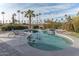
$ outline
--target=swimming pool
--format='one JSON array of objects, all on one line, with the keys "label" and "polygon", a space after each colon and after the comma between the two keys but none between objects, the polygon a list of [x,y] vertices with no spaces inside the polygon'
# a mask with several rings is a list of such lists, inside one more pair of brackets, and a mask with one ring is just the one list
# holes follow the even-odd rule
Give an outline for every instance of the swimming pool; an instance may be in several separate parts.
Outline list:
[{"label": "swimming pool", "polygon": [[71,43],[72,44],[69,40],[68,42],[68,39],[64,38],[54,35],[50,35],[46,32],[36,32],[38,33],[33,33],[31,36],[31,40],[29,41],[28,42],[29,45],[33,47],[41,50],[45,50],[49,51],[54,50],[62,50],[62,49],[70,47]]}]

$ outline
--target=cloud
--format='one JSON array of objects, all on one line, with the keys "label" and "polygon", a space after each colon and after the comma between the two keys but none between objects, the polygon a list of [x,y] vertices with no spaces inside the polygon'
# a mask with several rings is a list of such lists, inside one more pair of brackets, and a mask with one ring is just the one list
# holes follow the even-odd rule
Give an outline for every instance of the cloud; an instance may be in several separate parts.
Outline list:
[{"label": "cloud", "polygon": [[[27,9],[32,9],[32,10],[35,10],[37,13],[38,11],[42,13],[50,12],[50,11],[58,11],[58,10],[64,10],[64,9],[67,9],[74,5],[73,4],[68,4],[66,3],[66,4],[58,4],[58,5],[55,5],[53,6],[53,5],[50,6],[46,4],[32,4],[32,5],[30,5],[31,7],[28,7],[28,8],[26,7],[24,10],[27,10]],[[38,7],[35,7],[37,5]],[[44,5],[44,6],[41,6],[41,5]],[[38,5],[40,5],[39,7]],[[50,3],[53,4],[53,3]],[[46,6],[45,6],[46,5]]]},{"label": "cloud", "polygon": [[[12,14],[17,12],[18,8],[19,9],[22,11],[26,11],[24,10],[28,11],[26,10],[30,9],[34,10],[36,14],[39,13],[43,14],[41,16],[42,21],[43,20],[47,18],[55,18],[64,17],[65,14],[73,15],[76,14],[79,9],[79,7],[75,8],[74,6],[74,8],[72,7],[76,4],[73,4],[69,3],[71,4],[67,3],[62,3],[58,4],[57,2],[57,4],[51,3],[47,4],[49,3],[43,4],[45,3],[33,4],[35,3],[29,4],[19,4],[15,3],[17,4],[1,4],[2,7],[0,9],[1,12],[4,11],[6,12],[6,17],[7,15],[6,19],[10,19],[11,21],[11,18]],[[26,19],[29,20],[27,18],[24,18],[25,21]],[[35,18],[34,20],[36,20]],[[17,17],[17,19],[18,19],[18,18]]]}]

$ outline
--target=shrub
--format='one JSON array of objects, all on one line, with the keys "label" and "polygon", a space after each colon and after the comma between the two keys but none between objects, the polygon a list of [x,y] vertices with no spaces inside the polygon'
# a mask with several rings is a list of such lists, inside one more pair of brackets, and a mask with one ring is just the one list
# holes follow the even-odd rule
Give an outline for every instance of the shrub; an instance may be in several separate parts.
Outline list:
[{"label": "shrub", "polygon": [[1,28],[2,31],[11,31],[13,28],[13,30],[17,30],[28,29],[28,27],[23,25],[11,24],[7,24],[9,25],[3,25]]},{"label": "shrub", "polygon": [[37,25],[32,27],[35,29],[38,29],[40,27]]},{"label": "shrub", "polygon": [[77,32],[79,33],[79,28],[77,28],[76,31]]}]

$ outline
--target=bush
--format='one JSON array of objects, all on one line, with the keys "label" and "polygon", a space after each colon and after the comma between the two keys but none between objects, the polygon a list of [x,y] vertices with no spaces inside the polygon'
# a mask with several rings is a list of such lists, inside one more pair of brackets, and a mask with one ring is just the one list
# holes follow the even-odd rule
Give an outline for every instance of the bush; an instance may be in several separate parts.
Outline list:
[{"label": "bush", "polygon": [[28,27],[23,25],[19,25],[13,24],[9,24],[7,25],[3,25],[1,28],[2,31],[11,31],[13,28],[13,30],[17,30],[28,29]]},{"label": "bush", "polygon": [[40,27],[37,25],[32,27],[35,29],[38,29]]},{"label": "bush", "polygon": [[77,27],[76,32],[79,33],[79,28],[78,29]]}]

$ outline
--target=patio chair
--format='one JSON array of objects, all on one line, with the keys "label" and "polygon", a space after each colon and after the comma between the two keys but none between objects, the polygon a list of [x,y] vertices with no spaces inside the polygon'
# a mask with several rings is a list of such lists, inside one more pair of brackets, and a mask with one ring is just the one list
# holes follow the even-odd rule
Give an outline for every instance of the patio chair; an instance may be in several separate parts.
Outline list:
[{"label": "patio chair", "polygon": [[16,35],[25,36],[28,34],[28,33],[17,30],[13,30],[9,33],[8,37],[12,37],[10,36],[15,37]]}]

